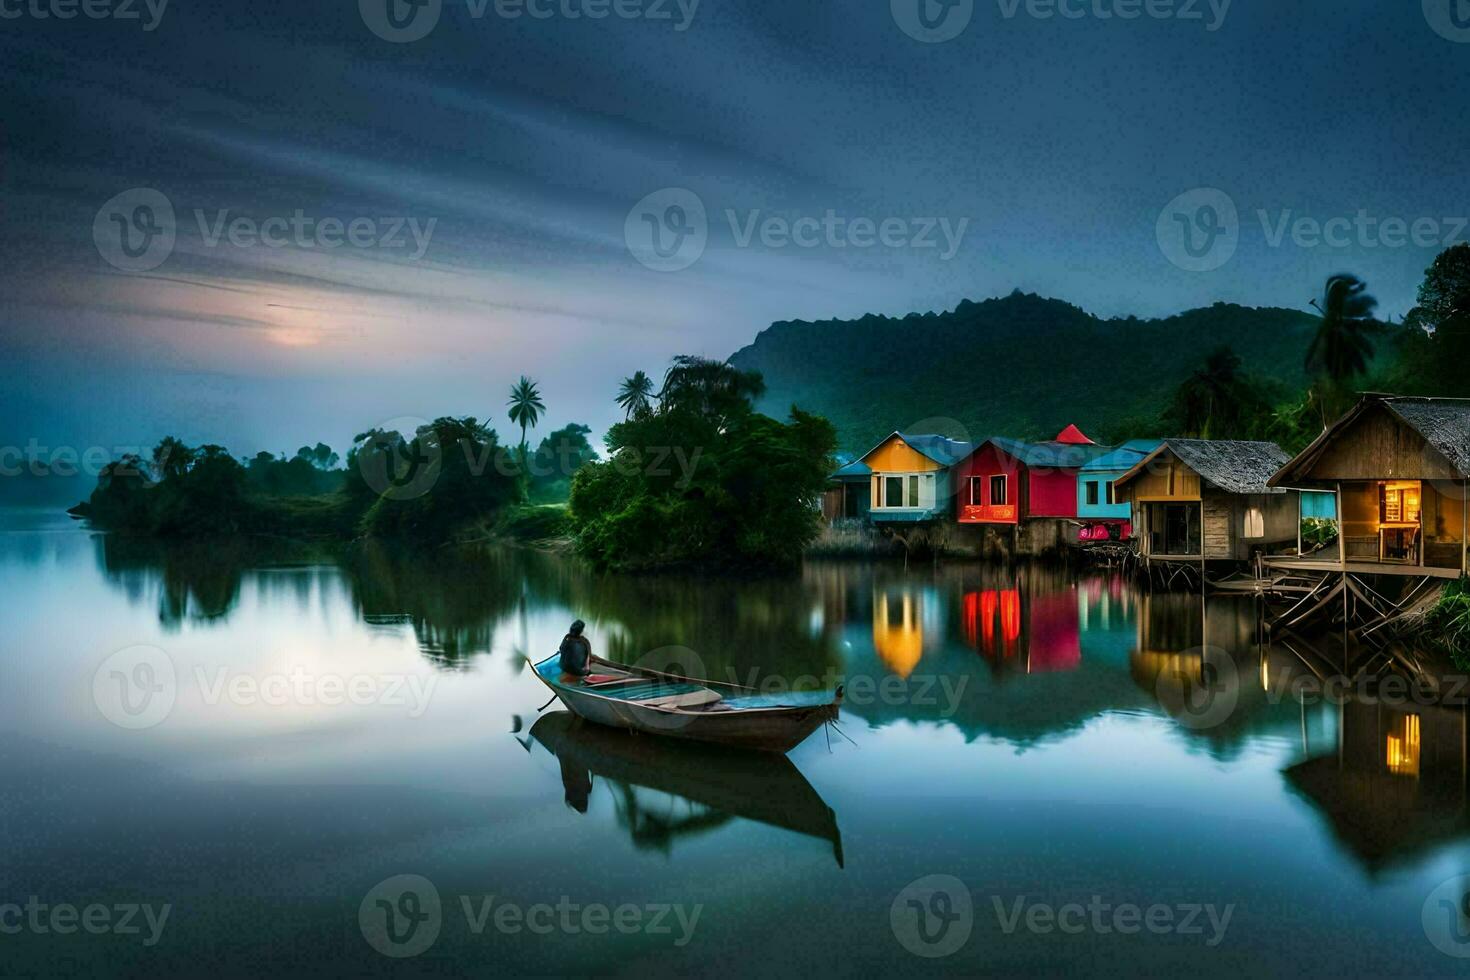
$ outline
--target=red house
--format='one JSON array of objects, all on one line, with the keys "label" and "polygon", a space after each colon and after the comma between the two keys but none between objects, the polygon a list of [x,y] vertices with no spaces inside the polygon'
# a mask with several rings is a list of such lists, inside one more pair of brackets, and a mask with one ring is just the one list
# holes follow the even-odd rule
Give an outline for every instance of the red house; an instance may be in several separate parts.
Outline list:
[{"label": "red house", "polygon": [[1109,451],[1109,447],[1099,446],[1070,424],[1051,441],[1030,443],[1006,438],[991,438],[980,445],[971,455],[956,464],[952,472],[958,523],[1016,525],[1033,518],[1077,518],[1078,501],[1077,485],[1078,471],[1085,463]]}]

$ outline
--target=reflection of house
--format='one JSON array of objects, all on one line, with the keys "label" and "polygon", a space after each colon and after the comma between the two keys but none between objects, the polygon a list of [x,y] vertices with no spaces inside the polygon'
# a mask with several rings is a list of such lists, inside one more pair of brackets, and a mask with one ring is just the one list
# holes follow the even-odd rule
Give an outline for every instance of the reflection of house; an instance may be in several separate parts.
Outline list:
[{"label": "reflection of house", "polygon": [[968,592],[962,597],[961,617],[966,643],[995,665],[1017,656],[1021,634],[1021,595],[1019,589],[990,589]]},{"label": "reflection of house", "polygon": [[1351,699],[1341,707],[1337,750],[1289,767],[1284,774],[1293,787],[1324,812],[1337,838],[1372,871],[1440,844],[1448,843],[1470,834],[1466,805],[1466,710],[1423,705],[1389,706],[1379,699],[1371,703]]},{"label": "reflection of house", "polygon": [[989,589],[967,593],[962,597],[961,612],[965,640],[1002,674],[1019,665],[1028,673],[1036,673],[1075,670],[1081,662],[1081,647],[1078,599],[1073,589],[1034,592],[1024,604],[1020,589]]},{"label": "reflection of house", "polygon": [[1340,530],[1337,558],[1331,566],[1345,570],[1455,577],[1470,569],[1466,551],[1467,489],[1470,485],[1470,400],[1414,398],[1368,395],[1301,453],[1283,466],[1270,482],[1273,486],[1329,489],[1337,493]]},{"label": "reflection of house", "polygon": [[1274,443],[1244,441],[1169,439],[1115,481],[1117,497],[1131,504],[1134,528],[1144,557],[1198,562],[1209,560],[1247,560],[1254,554],[1294,547],[1299,533],[1298,493],[1268,486],[1268,481],[1288,458]]},{"label": "reflection of house", "polygon": [[912,435],[894,432],[862,457],[835,472],[831,478],[843,491],[842,515],[856,517],[865,513],[874,524],[920,523],[948,517],[951,497],[950,468],[955,462],[967,456],[973,447],[969,444],[938,435]]},{"label": "reflection of house", "polygon": [[873,602],[873,644],[878,656],[892,673],[904,678],[910,675],[922,657],[927,643],[932,646],[942,638],[938,597],[930,590],[905,587],[876,591]]}]

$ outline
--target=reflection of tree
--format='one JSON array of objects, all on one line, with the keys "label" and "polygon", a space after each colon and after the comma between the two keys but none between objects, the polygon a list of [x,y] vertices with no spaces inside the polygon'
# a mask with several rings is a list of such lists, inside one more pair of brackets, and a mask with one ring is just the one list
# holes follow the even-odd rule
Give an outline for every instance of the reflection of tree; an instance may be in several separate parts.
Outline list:
[{"label": "reflection of tree", "polygon": [[122,590],[134,604],[141,604],[156,592],[159,622],[171,630],[186,622],[205,622],[225,619],[238,601],[245,569],[282,560],[282,548],[246,538],[225,538],[203,542],[178,542],[104,534],[97,536],[99,566],[107,579]]},{"label": "reflection of tree", "polygon": [[468,549],[410,550],[367,540],[356,545],[343,559],[357,610],[366,623],[375,624],[410,624],[425,655],[443,666],[463,666],[470,656],[491,650],[496,626],[514,609],[521,592],[521,576],[516,553],[480,548]]},{"label": "reflection of tree", "polygon": [[577,563],[542,555],[528,555],[528,575],[534,599],[561,602],[602,634],[600,654],[622,662],[634,662],[666,647],[685,647],[694,651],[707,677],[744,683],[776,677],[788,683],[802,677],[821,678],[842,670],[834,644],[821,628],[822,601],[817,589],[800,578],[744,579],[692,576],[596,574]]}]

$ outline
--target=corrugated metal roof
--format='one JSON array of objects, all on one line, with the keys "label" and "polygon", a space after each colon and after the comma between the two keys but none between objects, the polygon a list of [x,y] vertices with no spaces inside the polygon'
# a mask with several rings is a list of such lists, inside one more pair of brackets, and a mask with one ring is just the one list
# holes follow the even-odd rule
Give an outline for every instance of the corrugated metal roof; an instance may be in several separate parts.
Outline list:
[{"label": "corrugated metal roof", "polygon": [[1164,440],[1158,439],[1142,439],[1128,441],[1104,455],[1090,461],[1081,468],[1085,472],[1116,471],[1127,471],[1160,446]]},{"label": "corrugated metal roof", "polygon": [[909,434],[897,431],[896,435],[912,448],[934,461],[946,467],[951,466],[968,456],[976,448],[973,443],[958,441],[938,434]]},{"label": "corrugated metal roof", "polygon": [[1031,467],[1080,468],[1088,462],[1111,451],[1111,447],[1086,444],[1059,443],[1054,441],[1042,442],[1029,442],[997,436],[988,441],[1008,455]]},{"label": "corrugated metal roof", "polygon": [[864,480],[871,476],[872,469],[860,460],[855,460],[834,471],[828,478],[838,480],[848,479],[859,480]]}]

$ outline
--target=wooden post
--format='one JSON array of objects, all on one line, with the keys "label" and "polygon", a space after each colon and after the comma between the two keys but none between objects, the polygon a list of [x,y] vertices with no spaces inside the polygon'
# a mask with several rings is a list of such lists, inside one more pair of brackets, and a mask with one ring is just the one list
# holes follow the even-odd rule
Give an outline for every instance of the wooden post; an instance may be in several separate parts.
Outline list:
[{"label": "wooden post", "polygon": [[1304,491],[1297,490],[1298,502],[1297,544],[1297,555],[1300,559],[1303,554],[1303,546],[1302,525],[1304,518]]},{"label": "wooden post", "polygon": [[1342,485],[1340,481],[1336,485],[1336,517],[1339,529],[1339,552],[1340,562],[1345,568],[1346,560],[1345,529],[1345,522],[1343,506]]}]

